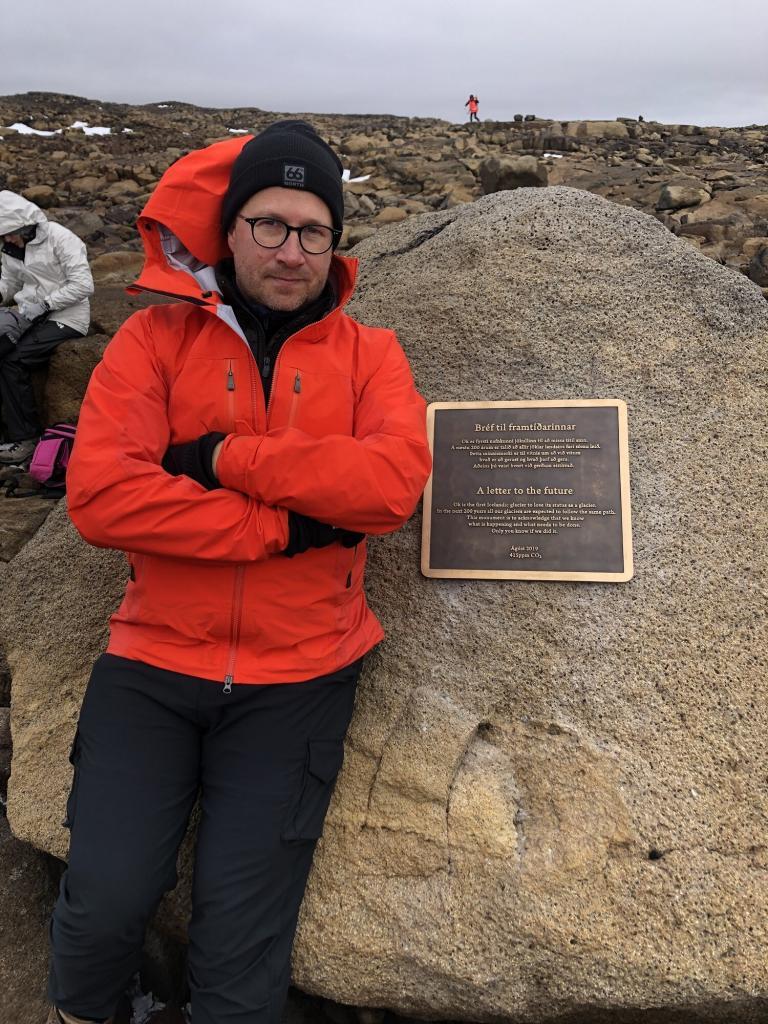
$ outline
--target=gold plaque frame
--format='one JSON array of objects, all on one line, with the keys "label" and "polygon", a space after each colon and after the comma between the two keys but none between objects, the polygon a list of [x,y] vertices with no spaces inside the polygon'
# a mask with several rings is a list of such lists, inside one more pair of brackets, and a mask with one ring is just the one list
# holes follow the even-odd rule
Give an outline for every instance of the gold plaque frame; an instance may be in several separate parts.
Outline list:
[{"label": "gold plaque frame", "polygon": [[451,579],[523,580],[620,583],[629,581],[634,573],[632,546],[627,407],[625,401],[614,399],[595,399],[591,400],[468,402],[438,402],[430,404],[427,411],[427,425],[430,448],[434,457],[435,429],[435,414],[441,410],[471,409],[496,411],[506,409],[596,408],[611,407],[617,409],[618,441],[618,463],[621,515],[621,544],[623,556],[623,569],[619,572],[517,570],[450,568],[432,568],[430,563],[433,505],[433,474],[429,479],[424,493],[423,510],[421,560],[421,572],[428,578]]}]

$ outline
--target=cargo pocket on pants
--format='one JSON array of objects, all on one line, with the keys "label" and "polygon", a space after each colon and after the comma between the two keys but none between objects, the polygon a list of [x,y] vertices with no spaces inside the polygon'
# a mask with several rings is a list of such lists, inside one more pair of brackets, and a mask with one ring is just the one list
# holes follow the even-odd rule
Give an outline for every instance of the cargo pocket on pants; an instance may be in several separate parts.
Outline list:
[{"label": "cargo pocket on pants", "polygon": [[78,769],[80,746],[78,729],[75,734],[71,747],[69,755],[69,761],[72,765],[74,770],[72,782],[69,794],[67,799],[65,816],[61,824],[64,827],[71,830],[73,824],[76,811],[78,782],[79,773]]},{"label": "cargo pocket on pants", "polygon": [[321,836],[325,817],[333,792],[335,781],[343,762],[344,752],[343,741],[339,740],[309,740],[302,788],[300,796],[291,819],[283,832],[282,838],[289,841],[300,840],[316,840]]}]

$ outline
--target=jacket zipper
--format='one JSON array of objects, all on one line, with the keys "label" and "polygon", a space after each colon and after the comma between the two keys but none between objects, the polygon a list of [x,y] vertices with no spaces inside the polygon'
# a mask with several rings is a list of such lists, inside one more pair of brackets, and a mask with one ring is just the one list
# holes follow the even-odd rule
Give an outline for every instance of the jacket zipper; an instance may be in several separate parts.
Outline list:
[{"label": "jacket zipper", "polygon": [[224,694],[231,693],[234,677],[234,671],[239,644],[241,627],[245,569],[245,565],[238,565],[235,571],[232,618],[231,620],[229,653],[224,683]]},{"label": "jacket zipper", "polygon": [[[234,681],[234,672],[238,650],[242,623],[243,601],[246,565],[237,565],[235,572],[232,611],[231,615],[229,651],[223,689],[224,694],[230,694]],[[258,401],[256,390],[261,386],[253,369],[259,365],[248,344],[249,357],[248,368],[251,398],[251,423],[256,428]],[[227,373],[227,389],[232,432],[234,433],[235,423],[234,415],[235,407],[235,376],[230,360]]]},{"label": "jacket zipper", "polygon": [[[254,371],[254,366],[258,371],[258,364],[251,352],[251,358],[249,362],[249,374],[251,389],[251,403],[252,421],[255,428],[257,420],[257,408],[258,404],[257,389],[262,387]],[[265,412],[265,429],[266,427],[266,410]]]},{"label": "jacket zipper", "polygon": [[[241,628],[245,565],[241,565],[236,568],[233,607],[231,620],[229,653],[223,689],[225,694],[231,693],[234,677],[234,672]],[[261,368],[249,344],[245,341],[251,358],[248,364],[251,388],[252,421],[255,427],[257,416],[257,403],[256,388],[261,386],[263,395],[263,387],[254,372],[254,366],[265,380],[269,376],[271,365],[271,357],[265,354]],[[289,335],[280,347],[274,365],[271,387],[265,409],[265,429],[268,429],[269,413],[273,396],[275,392],[281,358],[286,347],[293,335]],[[294,382],[293,397],[289,419],[289,425],[295,413],[302,387],[298,369]],[[234,408],[234,374],[230,363],[227,378],[227,389],[230,395],[230,402]],[[347,587],[351,587],[351,571],[349,572]]]},{"label": "jacket zipper", "polygon": [[[234,672],[239,645],[242,621],[245,575],[247,566],[243,564],[236,567],[235,574],[233,603],[231,619],[229,652],[223,690],[226,695],[231,693],[234,680]],[[250,359],[248,364],[251,396],[251,422],[256,427],[258,402],[257,390],[261,385],[253,368],[258,369],[258,362],[248,345]],[[232,429],[234,433],[234,401],[235,379],[233,369],[230,361],[227,377],[227,386],[232,417]],[[269,371],[269,356],[265,357],[266,375]]]},{"label": "jacket zipper", "polygon": [[[289,342],[303,330],[309,326],[316,326],[323,323],[338,310],[342,308],[341,306],[334,306],[325,316],[311,325],[306,325],[294,333],[289,335],[282,343],[275,359],[274,368],[272,376],[272,384],[266,408],[267,426],[272,397],[275,392],[277,379],[281,361],[285,350]],[[296,395],[301,391],[301,382],[299,377],[299,383],[298,392],[296,389],[296,379],[294,382],[294,402],[297,401]]]},{"label": "jacket zipper", "polygon": [[283,352],[289,339],[285,339],[277,354],[272,375],[272,382],[266,406],[266,429],[268,429],[269,417],[269,413],[271,406],[273,396],[275,392],[279,369]]}]

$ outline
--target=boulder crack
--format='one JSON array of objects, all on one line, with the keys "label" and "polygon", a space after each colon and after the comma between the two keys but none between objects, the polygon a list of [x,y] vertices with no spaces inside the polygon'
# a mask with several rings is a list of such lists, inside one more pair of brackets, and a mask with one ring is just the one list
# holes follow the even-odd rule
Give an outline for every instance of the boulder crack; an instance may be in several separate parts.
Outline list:
[{"label": "boulder crack", "polygon": [[432,239],[441,233],[452,221],[447,221],[439,226],[421,231],[407,244],[401,248],[376,255],[370,258],[367,262],[372,265],[388,258],[405,254],[414,250]]}]

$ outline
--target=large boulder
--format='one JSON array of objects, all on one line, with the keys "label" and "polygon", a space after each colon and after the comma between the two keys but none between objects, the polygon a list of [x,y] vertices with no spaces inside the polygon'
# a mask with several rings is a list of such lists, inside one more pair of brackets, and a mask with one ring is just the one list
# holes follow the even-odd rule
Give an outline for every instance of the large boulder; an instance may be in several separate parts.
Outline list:
[{"label": "large boulder", "polygon": [[490,156],[483,160],[479,167],[479,175],[484,194],[489,194],[504,190],[511,190],[522,187],[539,187],[546,186],[548,182],[548,170],[546,165],[533,156],[526,155],[517,157],[501,156]]},{"label": "large boulder", "polygon": [[[622,398],[628,402],[636,576],[627,585],[429,580],[419,576],[419,518],[394,536],[372,539],[368,591],[389,638],[369,659],[348,739],[347,756],[308,888],[294,958],[294,978],[303,989],[351,1004],[385,1007],[432,1019],[523,1022],[550,1020],[633,1021],[693,1021],[758,1023],[768,1010],[765,763],[768,728],[764,581],[768,558],[764,496],[768,308],[755,284],[713,263],[644,214],[569,188],[518,189],[382,229],[358,247],[363,269],[353,315],[397,329],[428,400]],[[60,855],[67,846],[60,822],[67,787],[66,752],[90,662],[104,642],[104,622],[121,589],[126,569],[121,556],[88,548],[77,539],[60,506],[0,576],[3,642],[13,676],[14,759],[8,812],[16,834]]]},{"label": "large boulder", "polygon": [[11,673],[13,755],[8,814],[15,835],[60,858],[67,857],[69,836],[62,824],[71,775],[68,756],[84,690],[93,662],[106,644],[107,618],[119,601],[127,573],[127,562],[122,554],[85,545],[68,520],[65,501],[59,501],[45,523],[0,574],[0,606],[3,610],[0,639]]},{"label": "large boulder", "polygon": [[749,264],[749,278],[760,286],[764,288],[768,287],[768,245],[764,245],[756,249]]},{"label": "large boulder", "polygon": [[48,185],[43,184],[30,186],[22,191],[22,195],[29,201],[34,203],[44,210],[55,203],[57,198],[55,189]]},{"label": "large boulder", "polygon": [[45,423],[67,422],[75,423],[78,417],[80,408],[91,374],[101,358],[108,340],[106,336],[96,334],[67,341],[57,347],[48,365],[45,382],[44,401]]},{"label": "large boulder", "polygon": [[130,251],[114,251],[100,255],[91,260],[91,268],[95,285],[114,284],[132,284],[140,274],[144,260],[144,252]]},{"label": "large boulder", "polygon": [[679,184],[663,184],[656,205],[656,210],[675,210],[698,206],[710,200],[711,194],[707,189],[693,185]]},{"label": "large boulder", "polygon": [[568,137],[587,139],[627,139],[630,133],[627,125],[620,121],[573,121],[567,124],[566,133]]}]

